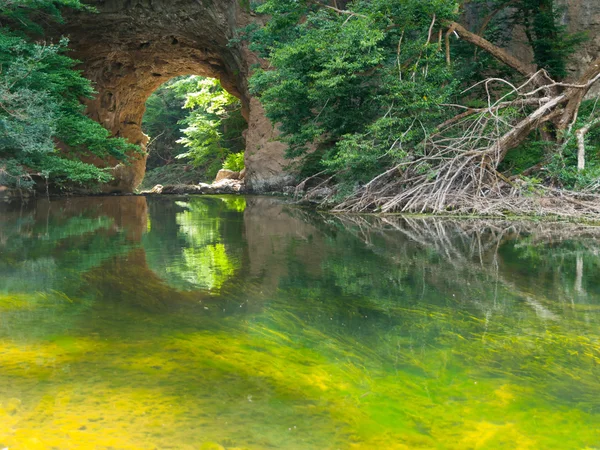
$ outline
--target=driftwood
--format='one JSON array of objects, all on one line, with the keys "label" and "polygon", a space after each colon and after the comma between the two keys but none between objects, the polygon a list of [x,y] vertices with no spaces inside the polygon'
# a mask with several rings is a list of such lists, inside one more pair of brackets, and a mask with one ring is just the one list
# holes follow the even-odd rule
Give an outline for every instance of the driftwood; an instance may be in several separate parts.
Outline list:
[{"label": "driftwood", "polygon": [[[467,110],[443,124],[441,131],[429,137],[423,146],[422,156],[412,161],[403,161],[374,179],[359,190],[354,196],[337,206],[337,211],[349,211],[362,212],[375,210],[383,212],[452,212],[502,215],[506,211],[526,214],[537,213],[544,214],[581,215],[580,209],[588,210],[592,215],[600,215],[597,201],[599,197],[577,198],[574,194],[540,187],[537,196],[533,196],[528,187],[512,181],[497,171],[498,167],[508,151],[523,142],[533,129],[545,123],[556,119],[561,113],[572,114],[564,108],[575,98],[581,98],[580,91],[586,92],[600,77],[597,73],[593,78],[586,77],[556,96],[535,98],[535,94],[542,91],[531,81],[540,77],[536,72],[522,85],[511,89],[510,94],[515,99],[507,102],[506,95],[483,110]],[[502,112],[506,107],[519,108],[523,115],[515,120],[504,116]],[[492,95],[492,84],[503,80],[490,79],[485,82],[488,96]],[[529,111],[531,104],[538,105],[533,111]],[[533,89],[523,89],[534,85]],[[551,82],[554,88],[558,83]]]}]

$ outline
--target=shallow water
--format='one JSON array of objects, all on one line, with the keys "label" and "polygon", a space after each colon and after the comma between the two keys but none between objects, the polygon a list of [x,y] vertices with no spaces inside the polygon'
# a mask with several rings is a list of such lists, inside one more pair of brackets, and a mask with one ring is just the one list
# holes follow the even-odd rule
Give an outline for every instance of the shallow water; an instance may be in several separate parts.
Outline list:
[{"label": "shallow water", "polygon": [[193,197],[171,198],[109,197],[67,199],[0,206],[0,448],[21,449],[512,449],[600,449],[600,229],[570,225],[327,216],[292,207],[268,197]]}]

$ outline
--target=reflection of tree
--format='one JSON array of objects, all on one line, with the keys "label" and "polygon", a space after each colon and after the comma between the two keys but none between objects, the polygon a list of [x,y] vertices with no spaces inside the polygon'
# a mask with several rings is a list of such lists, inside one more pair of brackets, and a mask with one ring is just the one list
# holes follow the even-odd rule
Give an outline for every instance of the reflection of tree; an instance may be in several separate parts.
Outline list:
[{"label": "reflection of tree", "polygon": [[[194,198],[171,202],[169,214],[165,214],[165,209],[158,208],[156,216],[151,215],[152,226],[144,241],[149,267],[172,287],[183,290],[194,290],[203,289],[218,291],[227,280],[231,279],[240,268],[243,251],[241,229],[243,222],[234,220],[245,209],[245,200],[233,197],[222,198]],[[153,206],[149,208],[152,214]],[[168,228],[162,225],[168,223]]]},{"label": "reflection of tree", "polygon": [[[251,198],[244,215],[220,198],[149,199],[151,218],[141,248],[108,258],[85,274],[75,296],[59,291],[52,300],[68,306],[3,312],[0,330],[5,358],[23,362],[5,366],[0,374],[0,398],[20,397],[28,407],[0,419],[21,420],[20,428],[63,433],[58,423],[66,417],[105,417],[101,424],[86,423],[86,435],[101,436],[106,428],[132,430],[156,440],[154,423],[167,423],[170,432],[151,445],[169,445],[186,435],[189,442],[228,436],[244,447],[267,428],[274,430],[261,447],[312,447],[288,430],[291,423],[314,434],[313,447],[346,446],[350,434],[360,448],[390,448],[412,434],[418,438],[410,448],[433,448],[449,439],[473,437],[473,449],[479,432],[493,421],[499,431],[488,447],[513,448],[523,435],[535,443],[531,448],[560,448],[555,443],[566,435],[581,449],[594,442],[600,374],[597,317],[590,259],[595,250],[594,231],[583,227],[560,227],[554,230],[532,224],[330,216],[280,206],[274,199]],[[39,265],[73,264],[100,250],[91,237],[107,235],[107,248],[128,232],[117,225],[117,215],[97,227],[82,221],[92,232],[64,237],[69,232],[47,228],[59,243],[43,251],[31,244],[27,251],[31,261]],[[558,302],[543,289],[528,285],[519,276],[522,266],[531,266],[531,277],[547,284],[555,269],[566,276],[550,282],[555,297],[581,283],[579,302]],[[27,242],[29,233],[43,245],[42,232],[30,231],[47,220],[25,216],[21,239]],[[66,393],[75,396],[48,416],[43,399]],[[93,217],[68,213],[57,225],[75,219]],[[0,255],[6,265],[19,254],[16,243],[10,258]],[[566,256],[558,269],[552,263],[561,252]],[[581,255],[581,281],[577,281],[577,255]],[[242,268],[242,254],[244,263],[253,263],[257,269]],[[52,364],[39,365],[40,358],[52,359]],[[201,292],[212,287],[219,295]],[[175,283],[190,290],[174,290]]]},{"label": "reflection of tree", "polygon": [[145,216],[140,217],[136,214],[145,212],[145,198],[135,197],[81,199],[40,200],[12,209],[10,205],[3,205],[0,214],[0,306],[3,320],[1,332],[13,339],[35,340],[37,337],[63,333],[77,326],[97,299],[97,290],[83,277],[86,273],[102,266],[116,257],[124,256],[139,245],[136,241],[145,222]]},{"label": "reflection of tree", "polygon": [[[14,292],[25,293],[56,291],[74,292],[80,283],[80,275],[101,264],[112,257],[125,254],[136,245],[128,239],[128,230],[122,231],[115,219],[92,205],[72,211],[64,201],[57,201],[51,204],[45,204],[41,200],[38,205],[15,214],[7,213],[0,229],[0,249],[2,253],[0,260],[0,276],[3,280],[1,288],[4,293]],[[44,214],[40,218],[40,209]]]},{"label": "reflection of tree", "polygon": [[485,221],[452,221],[433,219],[325,215],[319,218],[303,213],[296,215],[310,221],[323,232],[326,245],[321,261],[322,273],[312,278],[303,261],[290,259],[288,274],[280,283],[284,294],[268,304],[264,317],[269,326],[289,330],[293,321],[304,322],[306,345],[318,347],[319,353],[336,354],[338,358],[365,365],[386,365],[421,376],[443,390],[452,388],[455,379],[471,377],[481,382],[495,380],[529,390],[550,403],[595,412],[600,373],[600,347],[597,340],[598,282],[591,275],[597,270],[600,229],[580,225]]},{"label": "reflection of tree", "polygon": [[[385,255],[390,260],[404,264],[420,260],[431,265],[437,261],[445,268],[428,275],[429,280],[446,279],[448,283],[455,279],[469,283],[461,273],[478,278],[484,283],[492,283],[528,298],[544,297],[544,301],[562,301],[573,298],[573,286],[580,286],[579,291],[600,292],[594,282],[594,275],[600,267],[597,256],[600,251],[600,228],[582,225],[559,223],[541,223],[522,221],[463,221],[429,218],[416,218],[391,216],[383,217],[336,216],[338,223],[374,250]],[[411,259],[406,255],[415,255]]]},{"label": "reflection of tree", "polygon": [[[187,248],[183,250],[184,270],[177,268],[175,271],[179,276],[191,284],[195,286],[206,288],[210,290],[218,290],[224,282],[234,275],[237,268],[228,256],[224,245],[220,243],[216,244],[207,244],[199,248]],[[169,273],[173,269],[168,269]]]},{"label": "reflection of tree", "polygon": [[237,196],[226,196],[222,198],[222,199],[228,209],[241,213],[243,213],[247,206],[246,198]]}]

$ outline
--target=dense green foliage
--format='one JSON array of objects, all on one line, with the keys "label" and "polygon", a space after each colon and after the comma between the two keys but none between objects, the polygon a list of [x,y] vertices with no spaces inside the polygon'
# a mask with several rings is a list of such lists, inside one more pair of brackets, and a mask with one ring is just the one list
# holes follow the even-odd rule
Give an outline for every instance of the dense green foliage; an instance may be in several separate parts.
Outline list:
[{"label": "dense green foliage", "polygon": [[190,112],[184,108],[186,96],[171,88],[172,85],[183,78],[175,78],[160,86],[148,99],[142,125],[143,131],[151,138],[147,147],[148,154],[146,174],[140,189],[150,189],[158,184],[168,185],[177,184],[195,184],[202,178],[203,172],[202,168],[194,168],[185,161],[176,157],[187,151],[180,141],[183,137],[181,121],[185,119]]},{"label": "dense green foliage", "polygon": [[24,187],[32,187],[34,183],[33,174],[58,185],[74,184],[91,186],[96,183],[107,182],[112,178],[109,172],[82,161],[87,157],[126,159],[126,153],[138,149],[124,140],[110,138],[109,132],[96,122],[86,117],[81,99],[91,98],[94,93],[92,86],[75,67],[77,62],[67,56],[67,40],[62,38],[58,44],[32,40],[29,36],[40,31],[33,18],[39,18],[41,13],[58,20],[62,19],[59,12],[61,7],[85,8],[78,0],[41,0],[33,2],[18,0],[0,2],[0,14],[6,21],[0,29],[0,64],[3,68],[0,83],[0,183]]},{"label": "dense green foliage", "polygon": [[179,158],[189,158],[195,166],[205,166],[205,177],[212,179],[222,167],[228,155],[232,153],[238,153],[244,149],[246,143],[241,133],[246,127],[246,122],[241,113],[241,102],[222,88],[219,81],[215,79],[198,77],[191,77],[180,81],[174,85],[173,89],[186,94],[186,101],[185,108],[190,109],[190,114],[181,122],[188,127],[183,130],[184,137],[179,141],[189,150]]},{"label": "dense green foliage", "polygon": [[[454,106],[458,103],[474,108],[488,105],[484,84],[470,87],[493,74],[517,85],[524,77],[486,52],[448,31],[451,22],[472,15],[471,30],[501,47],[513,40],[515,27],[523,29],[536,65],[558,81],[566,77],[569,56],[584,37],[569,34],[560,20],[561,10],[553,0],[364,0],[328,2],[317,0],[266,0],[252,4],[256,12],[269,16],[265,26],[254,24],[246,28],[241,36],[269,64],[257,69],[250,82],[250,91],[261,99],[269,118],[281,128],[283,140],[289,145],[289,157],[305,156],[301,176],[323,173],[335,174],[341,193],[349,193],[393,165],[413,161],[429,155],[426,142],[440,131],[440,125],[461,111]],[[0,183],[26,187],[45,181],[65,186],[99,184],[110,180],[111,173],[84,161],[96,160],[127,161],[126,155],[138,149],[124,140],[110,138],[108,131],[85,116],[81,101],[94,95],[93,86],[75,69],[77,61],[69,58],[66,39],[51,43],[43,41],[42,21],[61,20],[61,8],[92,9],[76,0],[0,0],[0,67]],[[174,179],[182,182],[211,181],[220,168],[243,169],[244,127],[240,101],[222,89],[218,81],[190,75],[170,81],[149,98],[143,128],[151,138],[148,183]],[[505,173],[522,173],[534,166],[543,168],[533,177],[561,187],[580,189],[594,185],[599,166],[595,129],[586,138],[586,169],[578,170],[575,132],[594,118],[593,108],[583,112],[566,134],[548,125],[546,132],[536,131],[500,164]],[[433,165],[419,165],[419,172],[434,180],[439,173]],[[505,128],[511,129],[514,110],[506,110]],[[509,84],[494,86],[494,95],[502,96]]]},{"label": "dense green foliage", "polygon": [[160,86],[148,99],[142,124],[143,131],[149,136],[147,168],[151,170],[164,165],[173,164],[177,156],[185,152],[185,147],[179,142],[183,135],[180,122],[185,119],[188,113],[184,108],[186,100],[185,96],[170,87],[182,78],[175,78]]},{"label": "dense green foliage", "polygon": [[[264,27],[251,26],[243,31],[252,48],[269,61],[268,69],[257,69],[251,80],[251,91],[260,97],[270,119],[280,125],[284,141],[290,145],[290,156],[305,155],[308,148],[316,148],[317,152],[307,158],[303,176],[325,171],[336,175],[336,180],[350,189],[371,179],[392,165],[422,157],[426,153],[422,143],[438,132],[440,124],[461,112],[450,105],[460,103],[473,107],[487,106],[487,96],[484,85],[464,91],[490,75],[501,76],[515,83],[522,83],[522,76],[487,53],[462,40],[456,40],[448,28],[451,22],[459,19],[467,4],[480,23],[472,24],[476,32],[501,47],[511,40],[514,28],[520,26],[525,30],[536,64],[558,80],[565,77],[568,57],[582,39],[582,35],[569,35],[559,20],[560,10],[552,0],[481,1],[419,0],[357,0],[332,6],[329,2],[268,0],[256,6],[256,12],[271,16]],[[519,172],[549,158],[538,154],[543,145],[539,134],[530,138],[530,144],[519,147],[527,154],[518,155]],[[494,86],[499,97],[509,85]],[[508,160],[503,167],[514,168],[515,162]],[[576,171],[571,158],[567,171]],[[452,44],[446,48],[446,32]],[[435,170],[431,169],[431,178],[436,176]],[[420,170],[429,171],[424,164]]]},{"label": "dense green foliage", "polygon": [[448,102],[457,86],[434,37],[427,34],[435,13],[441,19],[454,17],[456,6],[452,1],[417,1],[403,2],[379,0],[354,2],[351,7],[355,15],[338,14],[334,11],[319,8],[312,2],[292,2],[266,1],[257,11],[273,16],[266,27],[252,33],[252,48],[268,59],[274,70],[258,70],[252,80],[253,93],[259,94],[270,118],[279,124],[292,155],[299,155],[311,142],[328,149],[322,164],[330,169],[349,171],[350,178],[365,181],[392,160],[404,157],[406,145],[415,145],[424,138],[424,130],[435,126],[445,115],[444,103]]},{"label": "dense green foliage", "polygon": [[[504,171],[511,174],[519,174],[539,164],[543,169],[536,173],[533,181],[548,181],[560,187],[577,191],[594,189],[600,179],[600,128],[592,128],[585,138],[585,158],[587,162],[584,170],[577,170],[577,142],[573,131],[568,132],[565,141],[558,150],[554,150],[555,143],[543,140],[540,136],[532,136],[522,145],[510,151],[500,167]],[[572,129],[576,130],[586,125],[596,113],[597,101],[593,100],[583,102],[577,121]]]},{"label": "dense green foliage", "polygon": [[557,152],[553,152],[547,168],[553,180],[561,186],[576,190],[596,190],[600,179],[600,127],[591,128],[589,133],[585,137],[585,156],[587,163],[584,171],[577,170],[577,155],[578,149],[574,130],[579,129],[592,121],[597,114],[598,100],[588,100],[583,103],[574,127],[567,135],[564,143]]},{"label": "dense green foliage", "polygon": [[[222,88],[218,80],[196,76],[189,76],[174,79],[162,86],[149,98],[143,124],[144,130],[152,139],[149,149],[149,172],[143,186],[148,187],[152,183],[170,184],[174,181],[187,182],[212,181],[219,169],[235,167],[236,171],[243,169],[243,151],[245,143],[242,133],[248,125],[241,114],[241,102]],[[182,160],[185,164],[177,163]]]}]

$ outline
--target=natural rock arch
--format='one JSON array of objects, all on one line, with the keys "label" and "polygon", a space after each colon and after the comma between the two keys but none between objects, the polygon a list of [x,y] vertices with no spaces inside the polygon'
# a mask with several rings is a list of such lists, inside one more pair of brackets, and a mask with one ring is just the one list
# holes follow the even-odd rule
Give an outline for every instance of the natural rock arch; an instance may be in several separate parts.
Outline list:
[{"label": "natural rock arch", "polygon": [[[232,45],[230,41],[239,29],[256,20],[243,0],[97,0],[88,2],[97,9],[97,13],[76,12],[68,14],[66,24],[52,31],[69,37],[73,56],[81,61],[84,74],[94,82],[98,94],[88,105],[88,114],[117,136],[123,137],[145,148],[148,138],[142,133],[141,124],[147,98],[163,83],[175,76],[191,74],[218,78],[225,89],[242,100],[244,114],[248,122],[246,157],[247,174],[246,183],[249,190],[264,191],[280,188],[289,182],[291,176],[285,172],[284,145],[274,140],[276,133],[265,115],[260,103],[249,96],[247,80],[252,65],[259,61],[244,45]],[[114,183],[105,187],[106,191],[132,192],[144,177],[146,156],[138,156],[133,164],[116,166]],[[93,161],[100,165],[115,165],[115,161]]]}]

